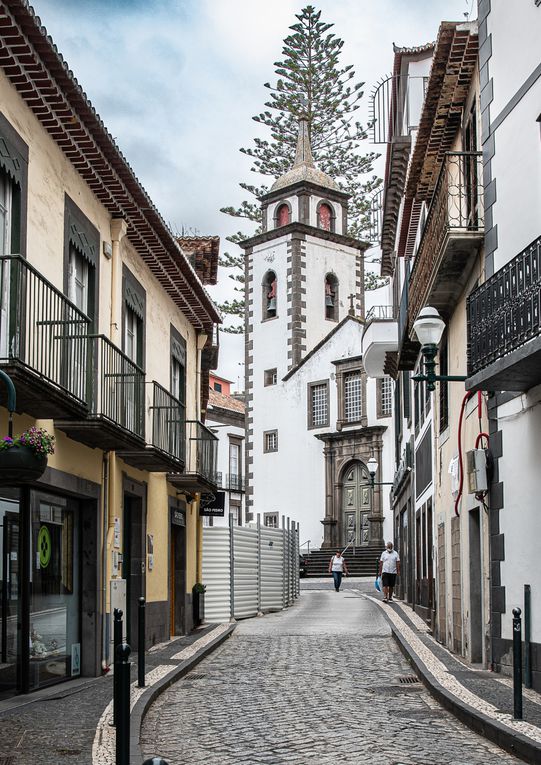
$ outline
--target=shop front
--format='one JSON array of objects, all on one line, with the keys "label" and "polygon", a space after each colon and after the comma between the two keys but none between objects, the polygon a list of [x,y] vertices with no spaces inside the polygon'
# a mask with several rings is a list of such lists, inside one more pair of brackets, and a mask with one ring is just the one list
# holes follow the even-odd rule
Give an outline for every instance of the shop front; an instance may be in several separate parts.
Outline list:
[{"label": "shop front", "polygon": [[[96,650],[99,646],[99,629],[96,604],[97,534],[97,501],[39,489],[2,487],[0,491],[0,696],[29,692],[84,674],[96,674]],[[83,599],[86,605],[83,618]]]}]

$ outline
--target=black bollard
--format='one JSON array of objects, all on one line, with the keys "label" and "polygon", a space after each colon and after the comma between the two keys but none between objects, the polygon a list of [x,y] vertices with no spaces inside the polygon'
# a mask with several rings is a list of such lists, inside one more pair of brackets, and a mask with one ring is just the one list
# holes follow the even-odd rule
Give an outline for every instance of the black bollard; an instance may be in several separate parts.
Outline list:
[{"label": "black bollard", "polygon": [[117,649],[117,665],[119,676],[118,682],[119,684],[118,710],[116,732],[116,756],[115,765],[130,765],[130,666],[129,657],[131,650],[129,644],[123,643]]},{"label": "black bollard", "polygon": [[118,682],[119,672],[117,662],[117,649],[122,643],[122,618],[123,614],[122,610],[115,608],[113,613],[114,617],[113,626],[113,660],[114,664],[113,685],[113,725],[117,726],[118,712],[118,699],[119,693]]},{"label": "black bollard", "polygon": [[144,597],[140,597],[138,604],[138,687],[142,688],[145,687],[145,610],[146,610]]},{"label": "black bollard", "polygon": [[525,583],[524,588],[524,683],[526,688],[531,689],[532,685],[531,649],[531,586]]},{"label": "black bollard", "polygon": [[514,608],[513,612],[513,679],[514,701],[514,719],[523,720],[522,690],[522,654],[521,631],[521,608]]},{"label": "black bollard", "polygon": [[149,759],[144,762],[143,765],[168,765],[168,764],[163,758],[159,757],[156,757]]}]

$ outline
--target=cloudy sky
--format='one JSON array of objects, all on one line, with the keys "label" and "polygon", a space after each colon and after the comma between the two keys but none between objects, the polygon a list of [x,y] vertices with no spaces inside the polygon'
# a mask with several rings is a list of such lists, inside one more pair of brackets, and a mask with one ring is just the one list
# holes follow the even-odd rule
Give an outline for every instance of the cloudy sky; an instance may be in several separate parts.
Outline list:
[{"label": "cloudy sky", "polygon": [[[219,213],[220,206],[240,204],[244,196],[238,182],[259,180],[250,170],[250,159],[239,153],[239,147],[249,145],[255,135],[265,135],[250,118],[262,109],[267,92],[262,83],[273,80],[273,63],[280,57],[282,41],[303,5],[302,0],[68,0],[31,0],[34,8],[151,197],[173,229],[221,235],[222,250],[230,248],[224,237],[240,229],[239,221]],[[462,20],[467,13],[476,18],[475,0],[320,0],[313,5],[322,10],[322,20],[335,23],[334,32],[345,41],[341,62],[354,65],[358,80],[366,82],[362,118],[366,122],[370,92],[375,83],[392,69],[392,44],[415,46],[434,40],[441,20]],[[237,383],[243,376],[243,351],[241,338],[222,334],[220,373]],[[232,283],[221,269],[219,286],[212,293],[220,301],[230,292]]]}]

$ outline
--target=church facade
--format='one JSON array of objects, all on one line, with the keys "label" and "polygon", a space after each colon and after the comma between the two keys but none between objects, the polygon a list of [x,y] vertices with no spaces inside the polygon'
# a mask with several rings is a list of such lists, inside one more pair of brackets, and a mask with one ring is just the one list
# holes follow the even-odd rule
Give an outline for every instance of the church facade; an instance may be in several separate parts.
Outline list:
[{"label": "church facade", "polygon": [[262,233],[242,243],[245,249],[247,309],[246,314],[247,512],[259,513],[266,526],[280,526],[285,515],[300,523],[300,545],[310,540],[310,547],[381,545],[384,537],[384,518],[389,503],[383,486],[370,487],[366,463],[373,456],[382,467],[376,481],[382,481],[391,464],[391,380],[368,380],[362,365],[361,342],[365,314],[364,277],[364,253],[369,244],[347,236],[347,196],[329,176],[314,167],[306,122],[301,119],[295,164],[261,199],[263,218]]}]

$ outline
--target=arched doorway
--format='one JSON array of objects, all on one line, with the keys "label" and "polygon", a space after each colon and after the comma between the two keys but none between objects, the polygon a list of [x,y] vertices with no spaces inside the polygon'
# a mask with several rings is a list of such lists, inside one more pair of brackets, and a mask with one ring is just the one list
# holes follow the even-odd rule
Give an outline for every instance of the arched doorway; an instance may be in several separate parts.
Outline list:
[{"label": "arched doorway", "polygon": [[368,473],[365,466],[361,462],[350,463],[344,472],[342,502],[342,517],[343,539],[344,545],[360,546],[368,546],[370,535],[370,523],[369,519],[371,508],[371,493]]}]

